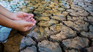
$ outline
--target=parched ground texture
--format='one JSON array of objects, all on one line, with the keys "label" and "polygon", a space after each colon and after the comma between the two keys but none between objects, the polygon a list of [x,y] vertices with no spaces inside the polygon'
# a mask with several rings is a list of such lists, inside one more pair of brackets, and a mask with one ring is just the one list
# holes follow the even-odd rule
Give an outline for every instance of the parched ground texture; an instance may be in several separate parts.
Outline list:
[{"label": "parched ground texture", "polygon": [[52,1],[48,0],[34,0],[32,1],[24,1],[26,2],[22,5],[24,6],[19,6],[22,4],[18,3],[17,2],[17,7],[13,7],[15,8],[14,11],[21,11],[25,12],[32,13],[34,14],[34,18],[37,22],[36,24],[30,31],[26,32],[20,32],[14,29],[12,29],[6,43],[4,43],[0,45],[1,50],[0,52],[93,52],[93,0],[50,0]]}]

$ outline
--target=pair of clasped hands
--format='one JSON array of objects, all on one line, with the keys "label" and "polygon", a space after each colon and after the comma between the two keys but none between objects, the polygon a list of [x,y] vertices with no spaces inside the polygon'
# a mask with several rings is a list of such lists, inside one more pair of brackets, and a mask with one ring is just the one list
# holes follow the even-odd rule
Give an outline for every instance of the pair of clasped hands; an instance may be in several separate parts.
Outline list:
[{"label": "pair of clasped hands", "polygon": [[22,31],[27,31],[31,29],[35,24],[36,22],[33,17],[35,15],[31,14],[30,14],[22,12],[16,12],[15,14],[14,12],[13,19],[12,20],[16,21],[16,22],[18,25],[17,29],[18,28],[17,30]]}]

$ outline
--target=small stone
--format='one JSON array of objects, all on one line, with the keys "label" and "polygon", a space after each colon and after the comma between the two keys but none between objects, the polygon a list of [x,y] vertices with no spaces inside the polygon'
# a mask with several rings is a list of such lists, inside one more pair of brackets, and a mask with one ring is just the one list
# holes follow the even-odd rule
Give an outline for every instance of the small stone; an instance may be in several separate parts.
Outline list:
[{"label": "small stone", "polygon": [[70,48],[81,49],[89,45],[89,40],[86,38],[81,37],[77,37],[73,39],[67,39],[62,41],[65,47],[63,48]]},{"label": "small stone", "polygon": [[44,40],[38,43],[39,51],[42,52],[62,52],[61,49],[61,48],[57,42],[54,43],[46,40]]}]

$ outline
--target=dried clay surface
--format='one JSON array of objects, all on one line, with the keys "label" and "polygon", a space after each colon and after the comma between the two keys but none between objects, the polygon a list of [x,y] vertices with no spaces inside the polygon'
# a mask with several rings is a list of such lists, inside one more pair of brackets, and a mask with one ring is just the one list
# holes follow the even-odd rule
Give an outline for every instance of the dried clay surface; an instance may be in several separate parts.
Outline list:
[{"label": "dried clay surface", "polygon": [[33,13],[34,15],[34,17],[32,17],[36,20],[36,24],[30,31],[26,32],[20,32],[14,29],[12,29],[10,33],[6,43],[1,43],[0,46],[0,52],[93,52],[93,0],[32,0],[34,1],[30,0],[28,0],[26,1],[17,3],[16,5],[11,5],[11,6],[13,10],[13,11],[18,12],[16,11],[21,11],[29,13]]}]

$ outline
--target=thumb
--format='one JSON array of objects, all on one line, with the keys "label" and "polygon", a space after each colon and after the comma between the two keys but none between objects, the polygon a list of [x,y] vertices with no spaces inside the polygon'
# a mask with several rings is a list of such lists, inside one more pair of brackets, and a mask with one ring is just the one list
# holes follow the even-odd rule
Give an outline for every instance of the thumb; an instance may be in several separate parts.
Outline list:
[{"label": "thumb", "polygon": [[25,28],[27,26],[33,26],[33,23],[29,22],[26,22],[25,24]]}]

